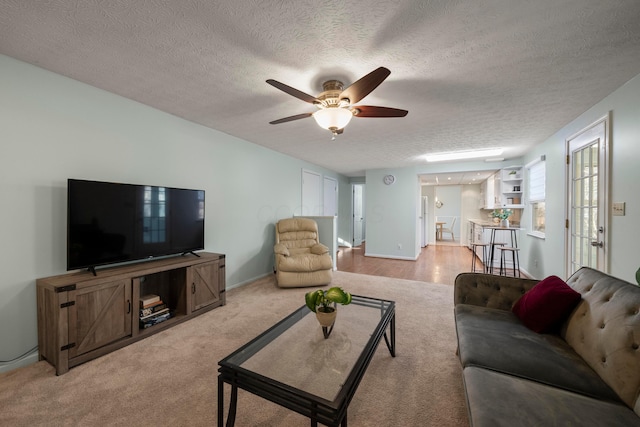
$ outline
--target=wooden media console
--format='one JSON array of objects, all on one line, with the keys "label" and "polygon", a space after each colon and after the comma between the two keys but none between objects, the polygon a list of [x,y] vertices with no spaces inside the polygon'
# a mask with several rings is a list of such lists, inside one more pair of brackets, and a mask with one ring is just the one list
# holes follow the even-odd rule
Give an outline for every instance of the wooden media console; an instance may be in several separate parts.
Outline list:
[{"label": "wooden media console", "polygon": [[[108,353],[225,304],[225,254],[198,252],[198,256],[191,254],[97,270],[97,275],[87,272],[78,272],[38,279],[36,283],[37,287],[38,343],[40,360],[46,360],[55,367],[57,376],[65,373],[72,367]],[[171,318],[145,329],[140,323],[140,297],[149,294],[157,294],[170,310]]]}]

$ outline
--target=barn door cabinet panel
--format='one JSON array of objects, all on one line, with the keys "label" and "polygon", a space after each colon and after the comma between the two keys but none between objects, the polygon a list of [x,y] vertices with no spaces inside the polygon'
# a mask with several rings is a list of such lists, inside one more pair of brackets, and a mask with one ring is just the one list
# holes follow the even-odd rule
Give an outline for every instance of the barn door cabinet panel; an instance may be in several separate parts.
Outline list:
[{"label": "barn door cabinet panel", "polygon": [[69,300],[76,302],[68,307],[69,335],[69,358],[73,358],[131,335],[132,324],[131,320],[132,306],[131,281],[124,279],[112,282],[80,288],[69,292]]},{"label": "barn door cabinet panel", "polygon": [[[55,367],[57,376],[64,373],[72,367],[110,352],[215,308],[225,304],[225,255],[200,252],[197,256],[193,254],[98,270],[95,276],[89,272],[79,272],[45,278],[37,279],[38,348],[40,360],[46,360]],[[158,295],[170,310],[171,316],[168,320],[145,329],[140,323],[139,301],[141,296],[151,293]]]},{"label": "barn door cabinet panel", "polygon": [[195,312],[208,306],[214,304],[220,305],[224,303],[224,288],[220,287],[221,280],[221,276],[224,276],[224,266],[221,268],[218,261],[195,265],[189,268],[187,272],[188,276],[188,281],[191,285],[190,291],[191,297],[191,301],[190,306],[191,312]]}]

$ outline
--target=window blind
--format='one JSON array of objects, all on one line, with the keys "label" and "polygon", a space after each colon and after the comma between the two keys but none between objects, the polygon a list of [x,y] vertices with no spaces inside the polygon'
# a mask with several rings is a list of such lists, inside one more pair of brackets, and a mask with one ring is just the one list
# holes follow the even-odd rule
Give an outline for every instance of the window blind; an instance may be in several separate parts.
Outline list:
[{"label": "window blind", "polygon": [[545,184],[546,172],[545,161],[540,161],[530,166],[529,171],[529,202],[544,201],[545,199]]}]

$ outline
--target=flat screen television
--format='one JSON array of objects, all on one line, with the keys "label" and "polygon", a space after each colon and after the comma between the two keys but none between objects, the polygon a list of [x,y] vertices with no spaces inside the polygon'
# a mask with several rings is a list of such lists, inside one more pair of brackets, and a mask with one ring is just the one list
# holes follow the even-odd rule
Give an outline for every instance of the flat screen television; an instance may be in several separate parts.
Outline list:
[{"label": "flat screen television", "polygon": [[141,260],[161,256],[192,252],[198,250],[204,249],[204,228],[205,194],[204,190],[198,190],[71,179],[68,179],[67,242],[67,270],[87,268],[94,272],[96,266]]}]

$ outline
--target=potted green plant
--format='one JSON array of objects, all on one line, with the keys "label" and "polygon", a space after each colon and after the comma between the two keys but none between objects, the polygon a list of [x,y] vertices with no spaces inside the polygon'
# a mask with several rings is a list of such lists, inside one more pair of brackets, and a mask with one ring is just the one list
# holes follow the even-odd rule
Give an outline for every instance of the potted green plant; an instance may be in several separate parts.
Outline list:
[{"label": "potted green plant", "polygon": [[321,289],[307,293],[305,296],[305,302],[307,307],[313,312],[315,312],[318,320],[323,327],[330,327],[335,322],[336,314],[337,316],[336,304],[346,305],[351,303],[352,297],[350,293],[346,292],[341,287],[332,287],[326,291]]},{"label": "potted green plant", "polygon": [[499,218],[501,221],[501,226],[504,227],[509,227],[509,222],[508,218],[512,215],[512,213],[511,209],[496,209],[492,212],[492,216],[495,218]]}]

